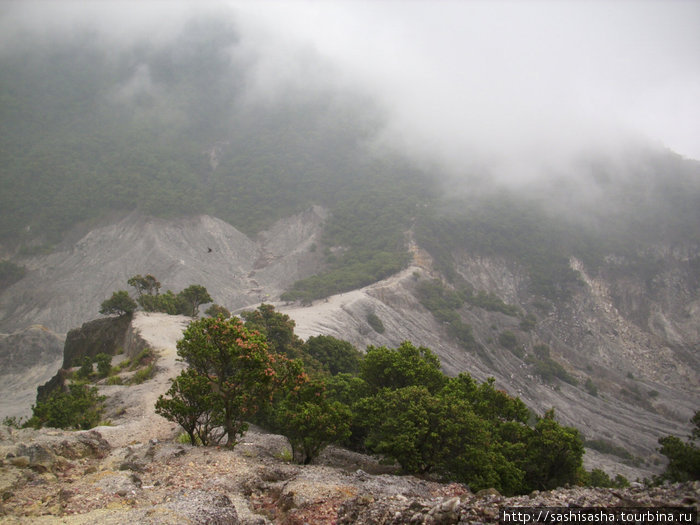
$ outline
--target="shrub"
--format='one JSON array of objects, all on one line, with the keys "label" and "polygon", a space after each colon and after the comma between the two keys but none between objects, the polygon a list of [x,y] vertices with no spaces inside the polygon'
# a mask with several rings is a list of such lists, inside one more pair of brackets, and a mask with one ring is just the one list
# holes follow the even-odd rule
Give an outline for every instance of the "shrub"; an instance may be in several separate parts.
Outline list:
[{"label": "shrub", "polygon": [[129,384],[140,384],[150,379],[154,376],[155,372],[155,365],[152,363],[140,369],[131,377]]},{"label": "shrub", "polygon": [[95,361],[97,365],[98,376],[102,378],[108,376],[111,370],[111,364],[112,356],[105,353],[100,353],[95,356]]},{"label": "shrub", "polygon": [[96,426],[100,421],[104,406],[105,397],[99,395],[96,387],[92,387],[82,384],[70,384],[68,389],[55,391],[44,402],[39,402],[32,407],[33,415],[25,425],[36,428],[47,426],[57,428],[72,428],[85,430]]},{"label": "shrub", "polygon": [[106,315],[130,315],[135,311],[138,305],[129,295],[127,291],[121,290],[113,293],[112,297],[102,302],[99,313]]},{"label": "shrub", "polygon": [[367,312],[366,319],[369,325],[378,333],[384,333],[385,328],[380,318],[373,312]]}]

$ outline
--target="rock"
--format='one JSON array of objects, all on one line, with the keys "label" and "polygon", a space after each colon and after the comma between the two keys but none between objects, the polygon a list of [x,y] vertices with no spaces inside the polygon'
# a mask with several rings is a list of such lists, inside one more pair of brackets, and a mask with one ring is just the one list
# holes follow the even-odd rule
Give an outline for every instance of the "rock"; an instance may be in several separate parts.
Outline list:
[{"label": "rock", "polygon": [[205,525],[240,525],[240,521],[235,507],[231,501],[226,495],[220,494],[212,494],[201,491],[192,491],[175,495],[174,500],[162,506],[173,511],[178,518],[178,523],[189,523]]}]

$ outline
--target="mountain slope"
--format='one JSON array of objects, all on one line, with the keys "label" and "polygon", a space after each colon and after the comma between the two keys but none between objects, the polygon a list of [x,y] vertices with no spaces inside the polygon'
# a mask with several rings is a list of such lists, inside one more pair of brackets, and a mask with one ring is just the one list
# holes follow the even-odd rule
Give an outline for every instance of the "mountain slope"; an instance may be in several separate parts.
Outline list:
[{"label": "mountain slope", "polygon": [[208,216],[198,216],[170,221],[132,214],[115,223],[89,232],[73,244],[66,244],[51,255],[35,257],[26,261],[29,271],[23,279],[0,294],[0,327],[9,328],[40,322],[58,332],[65,332],[96,316],[100,304],[116,290],[128,288],[126,281],[135,274],[153,274],[162,281],[163,291],[171,289],[176,293],[191,284],[200,284],[206,287],[216,302],[234,309],[250,305],[278,295],[295,281],[314,273],[320,268],[319,254],[312,251],[312,245],[318,241],[325,212],[318,206],[278,223],[252,240],[223,221]]}]

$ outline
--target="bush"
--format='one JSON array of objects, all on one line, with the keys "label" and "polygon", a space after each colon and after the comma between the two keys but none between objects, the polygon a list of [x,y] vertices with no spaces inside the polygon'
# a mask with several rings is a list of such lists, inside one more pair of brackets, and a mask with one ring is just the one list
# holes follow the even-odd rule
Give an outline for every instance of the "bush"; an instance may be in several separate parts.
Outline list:
[{"label": "bush", "polygon": [[105,353],[100,353],[95,356],[95,361],[97,364],[97,368],[98,376],[101,378],[107,377],[111,370],[111,364],[112,356]]},{"label": "bush", "polygon": [[129,384],[140,384],[150,379],[154,376],[155,372],[155,365],[152,363],[140,369],[131,377]]},{"label": "bush", "polygon": [[104,315],[131,315],[136,309],[138,305],[129,295],[127,291],[121,290],[113,293],[112,297],[102,302],[99,312]]},{"label": "bush", "polygon": [[369,325],[378,333],[384,333],[385,328],[380,318],[373,312],[367,312],[366,319]]},{"label": "bush", "polygon": [[321,381],[315,381],[304,384],[299,390],[295,390],[289,393],[284,401],[275,409],[276,428],[289,439],[292,450],[292,457],[302,464],[309,464],[328,444],[345,440],[350,436],[350,425],[351,413],[348,407],[338,402],[327,399],[325,392],[325,384]]},{"label": "bush", "polygon": [[349,342],[332,337],[332,336],[321,335],[319,336],[311,336],[302,347],[303,351],[326,367],[332,376],[341,373],[357,374],[359,370],[362,354]]},{"label": "bush", "polygon": [[92,387],[82,384],[70,384],[67,390],[54,391],[44,402],[39,402],[32,407],[33,415],[25,425],[35,428],[47,426],[57,428],[71,428],[84,430],[92,428],[100,422],[104,407],[105,397],[99,395],[96,387]]}]

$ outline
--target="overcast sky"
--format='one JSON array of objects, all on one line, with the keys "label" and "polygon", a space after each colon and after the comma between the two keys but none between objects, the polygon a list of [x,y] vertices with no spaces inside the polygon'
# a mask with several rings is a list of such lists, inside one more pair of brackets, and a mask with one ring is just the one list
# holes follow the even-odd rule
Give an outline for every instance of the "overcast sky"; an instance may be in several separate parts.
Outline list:
[{"label": "overcast sky", "polygon": [[[390,117],[382,139],[422,158],[442,161],[457,171],[477,165],[489,165],[492,170],[521,175],[561,167],[589,151],[604,148],[612,151],[639,140],[667,147],[687,157],[700,159],[700,0],[681,0],[443,1],[280,1],[226,0],[238,17],[246,46],[259,47],[261,87],[293,81],[301,85],[312,80],[305,68],[296,64],[298,49],[310,48],[333,64],[343,82],[370,91],[384,104]],[[42,2],[24,10],[42,23],[72,27],[65,21],[89,11],[103,13],[98,24],[125,38],[135,31],[156,38],[164,34],[198,3],[170,1],[139,2]]]},{"label": "overcast sky", "polygon": [[348,78],[372,89],[388,106],[393,116],[388,135],[418,153],[440,156],[456,165],[468,158],[516,165],[558,163],[593,148],[617,148],[632,140],[646,140],[700,160],[700,0],[631,1],[619,0],[554,1],[355,1],[344,2],[233,2],[239,10],[268,24],[277,34],[312,42],[317,51],[337,64]]}]

